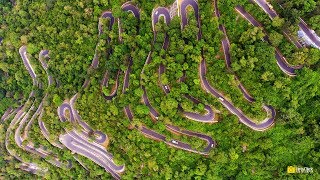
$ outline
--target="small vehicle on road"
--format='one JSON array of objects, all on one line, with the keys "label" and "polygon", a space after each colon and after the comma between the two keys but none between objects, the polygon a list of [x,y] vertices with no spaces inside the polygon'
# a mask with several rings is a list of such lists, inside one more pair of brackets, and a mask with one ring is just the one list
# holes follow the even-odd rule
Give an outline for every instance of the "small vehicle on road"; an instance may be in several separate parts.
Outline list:
[{"label": "small vehicle on road", "polygon": [[178,142],[174,140],[170,141],[174,144],[178,144]]}]

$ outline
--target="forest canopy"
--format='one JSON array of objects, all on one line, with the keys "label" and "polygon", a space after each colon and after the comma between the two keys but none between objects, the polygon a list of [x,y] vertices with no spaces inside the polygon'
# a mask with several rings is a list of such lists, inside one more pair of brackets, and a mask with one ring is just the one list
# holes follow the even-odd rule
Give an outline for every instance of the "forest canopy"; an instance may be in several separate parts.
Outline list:
[{"label": "forest canopy", "polygon": [[[320,51],[316,45],[311,46],[298,36],[302,19],[309,29],[320,35],[320,21],[319,0],[269,0],[270,15],[264,11],[256,1],[242,0],[197,0],[198,11],[190,6],[185,9],[186,22],[182,12],[175,10],[174,0],[133,0],[127,3],[137,8],[138,13],[125,9],[126,0],[56,0],[36,1],[22,0],[10,1],[0,0],[0,116],[0,177],[6,179],[110,179],[119,177],[128,179],[319,179],[320,137],[319,121],[320,115],[320,70]],[[75,139],[78,134],[88,146],[96,148],[95,152],[107,157],[111,170],[104,168],[99,161],[72,149],[64,139]],[[289,166],[312,168],[312,172],[291,174],[287,172]],[[172,13],[168,20],[164,14],[170,9]],[[180,0],[177,6],[182,6],[185,0]],[[249,15],[258,23],[250,20]]]}]

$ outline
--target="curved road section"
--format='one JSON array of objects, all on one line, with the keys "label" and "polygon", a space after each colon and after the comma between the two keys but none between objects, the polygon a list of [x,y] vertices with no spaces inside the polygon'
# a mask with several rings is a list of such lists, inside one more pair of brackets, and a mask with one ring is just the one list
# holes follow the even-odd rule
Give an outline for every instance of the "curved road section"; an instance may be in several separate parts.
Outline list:
[{"label": "curved road section", "polygon": [[[34,113],[30,119],[29,118],[30,111],[32,111],[34,106],[34,105],[29,109],[27,113],[22,119],[20,122],[18,127],[15,132],[15,141],[18,146],[23,149],[31,153],[36,154],[41,157],[43,158],[47,158],[48,156],[52,157],[52,153],[48,151],[46,151],[42,145],[40,148],[34,148],[33,142],[28,142],[27,146],[22,144],[25,140],[27,140],[29,134],[29,130],[30,130],[34,120],[39,117],[39,116],[43,110],[43,104],[46,99],[47,95],[47,93],[42,100],[35,113]],[[57,158],[53,158],[52,160],[46,160],[50,163],[58,167],[62,167],[63,166],[69,168],[73,167],[70,163],[66,164],[61,163]],[[47,64],[43,61],[42,56],[44,56],[48,55],[48,51],[44,50],[40,52],[39,56],[39,60],[45,70],[46,72],[47,70]],[[24,48],[23,52],[22,52],[25,56],[26,59],[23,59],[24,61],[29,62],[28,58],[26,56],[26,52],[25,53],[26,48]],[[29,64],[30,68],[26,68],[30,71],[33,70],[31,65]],[[23,133],[23,137],[22,135],[21,137],[22,129],[25,126]],[[48,82],[50,86],[50,83],[49,79],[48,77]],[[33,78],[33,82],[36,82]],[[33,105],[36,102],[34,101]]]},{"label": "curved road section", "polygon": [[[24,105],[17,109],[17,112],[10,124],[6,132],[5,146],[9,154],[14,157],[19,161],[22,162],[21,169],[29,172],[35,174],[43,175],[49,170],[45,168],[41,168],[37,165],[31,162],[25,162],[14,152],[9,149],[10,137],[15,126],[20,122],[19,126],[15,132],[14,138],[16,143],[19,147],[21,147],[23,140],[19,134],[20,130],[22,126],[26,121],[29,116],[31,109],[33,109],[34,101],[33,102],[30,108],[26,114],[25,110],[26,108],[29,103],[30,103],[30,99],[34,97],[34,91],[31,91],[27,101]],[[28,71],[33,81],[33,86],[37,85],[36,84],[36,75],[33,69],[27,56],[26,47],[27,46],[23,46],[19,49],[19,53],[23,61],[25,67]],[[24,146],[23,149],[29,151],[34,150],[28,144],[25,148]],[[40,109],[41,107],[41,103],[39,107]]]},{"label": "curved road section", "polygon": [[[115,20],[112,14],[112,12],[108,11],[104,11],[106,12],[103,12],[99,20],[98,25],[98,36],[100,37],[103,32],[103,29],[101,19],[106,18],[104,19],[109,19],[110,21],[109,28],[108,26],[109,30],[111,30]],[[95,52],[95,54],[91,65],[95,70],[98,66],[99,62],[99,57],[97,53],[97,46]],[[111,39],[108,39],[108,43],[110,40]]]},{"label": "curved road section", "polygon": [[[117,166],[113,161],[113,155],[106,151],[103,145],[108,139],[107,135],[100,131],[93,131],[88,124],[81,120],[81,118],[78,112],[74,107],[75,102],[79,94],[75,94],[70,100],[66,100],[59,106],[57,110],[60,121],[64,122],[69,121],[74,125],[78,124],[83,128],[78,131],[74,130],[70,131],[63,135],[60,135],[59,139],[61,143],[74,153],[76,153],[86,157],[90,159],[99,165],[105,168],[105,170],[111,174],[115,179],[120,179],[120,173],[124,172],[125,166]],[[114,23],[115,19],[110,11],[106,11],[102,13],[101,18],[110,19],[109,30],[111,30]],[[116,84],[113,88],[112,93],[108,96],[104,95],[104,99],[111,100],[115,96],[118,88],[118,78],[121,71],[118,71],[116,82]],[[97,52],[97,46],[95,53],[91,66],[94,70],[98,67],[99,61],[99,56]],[[107,86],[109,78],[106,72],[101,85],[102,86]],[[99,36],[103,33],[103,25],[100,18],[98,26]],[[83,89],[87,87],[90,81],[86,80],[83,86]],[[93,134],[94,141],[92,141],[90,135]],[[107,40],[109,44],[112,39],[109,38]]]},{"label": "curved road section", "polygon": [[[104,11],[100,17],[98,24],[98,39],[100,39],[101,35],[103,32],[103,25],[101,21],[101,19],[109,19],[110,21],[110,23],[108,29],[111,30],[115,20],[110,11]],[[98,42],[95,48],[95,51],[93,59],[91,65],[89,69],[93,68],[94,69],[98,68],[99,62],[100,54],[98,54],[98,48],[99,44]],[[90,79],[86,79],[82,87],[85,88],[89,85],[90,81]],[[110,42],[110,38],[107,39],[108,43]]]},{"label": "curved road section", "polygon": [[[123,173],[126,166],[117,166],[113,161],[113,155],[106,151],[104,146],[101,145],[109,138],[105,134],[100,131],[93,131],[86,123],[81,120],[79,115],[73,107],[72,103],[74,103],[76,94],[69,102],[64,102],[58,109],[58,113],[61,121],[66,121],[66,119],[73,123],[78,123],[84,129],[79,131],[74,130],[70,131],[63,135],[60,135],[59,139],[61,143],[74,153],[76,153],[86,157],[90,159],[99,165],[105,168],[105,170],[111,174],[115,179],[120,179],[119,173]],[[91,142],[89,135],[90,131],[94,133],[95,140]],[[67,115],[66,113],[68,109],[69,118],[65,118]]]},{"label": "curved road section", "polygon": [[170,146],[184,150],[195,153],[204,155],[208,155],[211,149],[216,147],[216,142],[210,137],[206,135],[199,133],[186,130],[182,130],[179,128],[175,126],[171,125],[166,125],[166,129],[173,133],[185,135],[194,137],[199,138],[207,142],[207,147],[203,148],[205,149],[201,151],[199,151],[193,148],[188,144],[174,139],[168,140],[165,136],[154,131],[143,126],[140,128],[138,128],[145,136],[155,140],[164,142],[165,143]]},{"label": "curved road section", "polygon": [[[199,151],[192,149],[188,144],[186,150],[193,151],[191,152],[199,153],[204,155],[208,155],[211,149],[215,147],[216,147],[216,143],[211,137],[198,133],[186,130],[183,130],[176,126],[170,125],[166,125],[166,128],[170,131],[179,134],[186,135],[192,137],[196,137],[201,139],[207,142],[207,147],[205,147],[203,151]],[[172,145],[176,146],[176,144],[171,141]]]},{"label": "curved road section", "polygon": [[[30,113],[33,109],[33,104],[32,106],[21,120],[18,127],[15,132],[15,141],[18,146],[26,151],[39,156],[47,161],[52,164],[58,167],[67,167],[71,168],[72,166],[70,163],[66,164],[61,163],[57,158],[49,159],[45,159],[50,156],[50,157],[54,157],[51,152],[47,151],[42,145],[38,148],[34,148],[34,144],[33,142],[29,142],[25,145],[23,145],[23,142],[27,140],[28,136],[28,133],[31,127],[31,123],[37,118],[42,110],[43,106],[43,103],[41,102],[35,113],[32,115],[30,119],[29,119],[30,115]],[[29,122],[25,128],[23,134],[23,136],[21,136],[22,132],[22,129],[24,126],[28,121],[29,120]]]},{"label": "curved road section", "polygon": [[47,50],[41,50],[39,54],[39,60],[48,77],[48,87],[54,84],[53,78],[50,74],[49,76],[48,69],[48,65],[46,61],[47,60],[50,58],[49,55],[49,51]]},{"label": "curved road section", "polygon": [[5,112],[1,118],[1,122],[0,123],[2,123],[7,120],[19,111],[21,110],[22,106],[19,107],[14,110],[13,111],[12,107],[9,107]]},{"label": "curved road section", "polygon": [[[205,155],[209,154],[210,150],[215,147],[215,142],[214,145],[209,145],[209,149],[207,146],[202,152],[192,148],[190,145],[177,140],[168,140],[165,136],[145,127],[146,126],[139,127],[135,127],[146,136],[152,139],[164,142],[170,146],[185,150],[187,151]],[[170,18],[168,8],[160,7],[153,10],[152,19],[152,25],[154,32],[154,42],[156,39],[156,32],[154,28],[156,23],[158,22],[160,17],[164,17],[166,23],[170,23]],[[198,133],[190,131],[185,130],[181,130],[177,127],[170,125],[166,125],[167,130],[172,132],[195,137],[199,138],[203,140],[210,140],[210,142],[214,142],[211,137]],[[144,92],[142,99],[145,105],[149,107],[151,117],[154,119],[158,119],[159,113],[153,108],[149,102],[146,91],[143,85],[141,87]],[[152,50],[149,53],[144,67],[151,62],[151,58]],[[166,49],[169,43],[168,37],[166,34],[164,45],[163,43],[163,48]],[[133,116],[132,112],[126,112],[127,117],[132,121]],[[185,114],[191,117],[197,117],[197,114],[193,113]],[[193,100],[191,96],[187,96],[194,102],[198,102],[198,100],[194,99]],[[167,92],[169,93],[169,88],[166,84],[163,88],[168,90]],[[159,71],[164,70],[160,66]],[[141,74],[145,71],[143,67]],[[209,117],[203,116],[205,119]]]},{"label": "curved road section", "polygon": [[[218,121],[215,121],[215,114],[212,109],[209,105],[205,105],[206,114],[202,115],[197,113],[191,112],[184,112],[182,108],[179,104],[179,108],[182,112],[185,117],[192,120],[200,122],[209,123],[213,123]],[[157,33],[155,29],[155,25],[158,23],[160,18],[163,17],[167,25],[169,24],[171,20],[170,18],[170,14],[168,9],[163,7],[159,7],[155,9],[154,8],[152,15],[152,24],[154,35],[154,42],[156,41]],[[162,89],[165,93],[165,94],[169,94],[170,93],[170,89],[169,85],[165,85],[161,84],[161,76],[165,71],[165,66],[161,64],[158,70],[159,78],[159,82]],[[145,104],[149,107],[152,117],[156,119],[159,117],[159,113],[152,107],[147,97],[146,93],[145,93],[143,97],[143,100]],[[164,42],[162,48],[166,51],[169,45],[169,37],[167,33],[165,33],[165,37]],[[191,101],[196,104],[200,104],[200,101],[189,95],[184,96]],[[151,60],[149,59],[148,59],[146,64],[149,64]],[[144,88],[144,92],[146,92],[146,91]]]},{"label": "curved road section", "polygon": [[[17,124],[20,120],[26,116],[30,116],[23,110],[26,108],[27,103],[17,112],[17,113],[14,117],[9,126],[6,133],[5,145],[7,150],[9,154],[22,163],[21,167],[19,168],[23,170],[29,172],[33,174],[44,175],[47,173],[48,169],[46,168],[40,168],[37,164],[30,162],[26,162],[22,160],[22,158],[9,148],[10,138],[13,129]],[[22,144],[22,140],[20,138],[16,139],[16,137],[14,138],[17,144],[21,142]],[[28,100],[27,102],[29,102],[29,98]]]},{"label": "curved road section", "polygon": [[[183,114],[186,118],[191,119],[195,121],[207,123],[213,123],[218,122],[214,119],[216,119],[215,114],[210,106],[205,104],[204,106],[204,110],[207,112],[203,115],[197,113],[191,112],[189,112],[183,111]],[[197,99],[187,94],[184,96],[195,104],[200,104],[201,102]]]},{"label": "curved road section", "polygon": [[300,18],[299,27],[300,29],[305,35],[306,36],[312,41],[314,46],[319,49],[320,49],[320,40],[319,36],[316,35],[314,31],[310,28],[308,26],[304,21],[304,20]]},{"label": "curved road section", "polygon": [[201,39],[202,36],[200,28],[201,28],[201,26],[199,12],[198,2],[195,0],[182,0],[182,2],[180,4],[180,14],[182,25],[181,23],[182,30],[187,24],[188,26],[187,10],[186,12],[187,7],[192,7],[194,11],[197,22],[197,25],[199,29],[199,31],[197,35],[198,39]]},{"label": "curved road section", "polygon": [[[120,179],[120,173],[124,173],[125,166],[117,166],[113,161],[113,155],[106,151],[103,145],[108,139],[107,135],[99,131],[93,131],[88,124],[81,120],[81,118],[78,112],[74,107],[75,102],[79,94],[75,94],[70,100],[65,100],[63,104],[59,106],[57,110],[60,119],[63,123],[68,120],[74,125],[78,124],[83,128],[78,131],[75,130],[69,131],[65,134],[59,137],[60,142],[74,153],[76,153],[86,157],[90,159],[99,165],[105,168],[105,170],[111,174],[115,179]],[[110,18],[111,22],[109,28],[110,30],[114,23],[114,19],[111,12],[107,11],[103,13],[102,18]],[[98,57],[93,60],[92,67],[98,67]],[[102,25],[99,20],[99,27],[98,25],[99,32],[99,36],[102,32]],[[93,134],[94,141],[91,141],[90,135]],[[83,87],[85,87],[88,85],[88,81],[87,81]],[[107,81],[106,76],[103,81]],[[101,84],[105,85],[106,82]],[[114,96],[110,96],[111,99]],[[120,70],[117,74],[119,75]],[[104,98],[109,98],[108,96]],[[118,79],[116,82],[118,83]],[[107,40],[110,41],[110,39]]]},{"label": "curved road section", "polygon": [[[320,48],[320,39],[316,36],[311,28],[309,28],[307,24],[299,17],[300,20],[299,25],[300,30],[319,48]],[[254,0],[255,3],[259,6],[260,6],[263,11],[269,15],[270,19],[273,19],[278,16],[278,15],[271,5],[265,0]],[[302,48],[302,45],[298,42],[294,42],[294,43],[298,48]],[[284,30],[284,34],[287,36],[289,35]],[[291,39],[290,36],[289,39]]]},{"label": "curved road section", "polygon": [[105,150],[98,146],[92,143],[90,143],[88,137],[74,130],[72,130],[63,135],[60,135],[59,139],[64,145],[74,153],[76,153],[86,157],[90,159],[102,167],[108,172],[116,179],[121,179],[119,173],[125,172],[124,171],[125,167],[123,166],[119,166],[115,165],[112,159],[108,153]]},{"label": "curved road section", "polygon": [[[209,105],[205,105],[206,114],[202,115],[197,113],[191,112],[187,112],[183,111],[180,105],[179,106],[180,108],[183,112],[182,112],[185,117],[192,120],[200,122],[208,123],[212,123],[217,122],[215,119],[215,114],[212,109]],[[156,38],[155,24],[159,22],[159,18],[163,16],[165,20],[165,23],[168,24],[170,23],[170,17],[169,10],[166,8],[161,7],[156,9],[153,12],[152,20],[153,24],[152,23],[154,34],[154,38]],[[170,92],[170,87],[167,85],[162,85],[161,82],[161,75],[165,72],[165,68],[166,67],[161,64],[159,68],[159,82],[165,94],[169,94]],[[169,43],[169,37],[167,33],[165,34],[165,38],[162,49],[167,50]],[[200,104],[200,101],[189,95],[185,95],[185,97],[191,101],[196,104]],[[157,39],[154,39],[154,43],[155,41]],[[201,35],[200,33],[199,36]]]},{"label": "curved road section", "polygon": [[[124,95],[129,87],[129,80],[130,74],[132,70],[132,67],[133,63],[131,55],[128,60],[128,66],[126,71],[125,74],[123,86],[122,92]],[[129,3],[126,3],[121,6],[122,10],[128,12],[133,13],[134,17],[138,19],[139,23],[140,21],[140,13],[139,9],[135,6]],[[124,111],[126,115],[127,115],[130,120],[133,118],[133,114],[132,113],[129,105],[128,105],[124,107]],[[121,37],[121,33],[118,35]],[[121,26],[118,27],[121,29]],[[139,27],[138,25],[138,29],[139,31]],[[121,39],[120,37],[121,41],[122,41],[122,37]],[[121,31],[122,33],[122,30]]]},{"label": "curved road section", "polygon": [[[42,66],[42,67],[45,71],[47,75],[48,79],[48,87],[51,87],[49,86],[54,85],[54,81],[52,76],[48,74],[48,65],[46,61],[50,59],[49,55],[49,51],[47,50],[41,50],[39,54],[39,60]],[[48,130],[45,125],[45,124],[42,120],[43,111],[42,111],[38,119],[38,124],[40,128],[41,132],[43,135],[47,140],[49,142],[54,146],[59,148],[62,149],[63,149],[63,145],[58,141],[58,142],[51,141],[50,138],[50,134]]]},{"label": "curved road section", "polygon": [[82,120],[78,112],[74,107],[75,102],[78,96],[78,94],[75,94],[70,100],[70,105],[71,111],[73,115],[74,116],[70,116],[76,119],[72,120],[73,122],[77,121],[79,125],[83,128],[83,130],[82,132],[88,136],[89,136],[89,134],[93,133],[95,139],[95,143],[96,142],[100,144],[102,144],[108,139],[107,135],[103,133],[100,131],[94,131],[86,122],[82,121]]},{"label": "curved road section", "polygon": [[[302,66],[293,66],[288,63],[284,57],[280,52],[279,49],[276,48],[275,55],[277,62],[277,64],[282,71],[286,74],[290,76],[296,76],[296,72],[295,71],[302,68]],[[235,8],[237,12],[254,26],[263,28],[263,26],[258,21],[254,19],[254,17],[247,12],[245,10],[242,6],[238,5]],[[264,40],[271,44],[271,43],[269,40],[269,38],[266,31],[264,30],[263,30],[266,35],[265,34]]]},{"label": "curved road section", "polygon": [[82,133],[89,137],[89,134],[93,133],[95,140],[96,143],[102,144],[108,139],[106,134],[105,134],[100,131],[94,131],[88,124],[81,120],[81,118],[77,111],[77,110],[74,109],[74,104],[77,97],[77,93],[76,95],[72,97],[70,101],[65,100],[65,102],[59,106],[57,110],[60,121],[64,122],[68,119],[71,123],[75,125],[78,124],[83,128]]},{"label": "curved road section", "polygon": [[269,129],[274,123],[276,113],[275,109],[271,106],[264,105],[263,107],[265,111],[266,110],[270,117],[265,119],[264,121],[258,124],[251,120],[243,114],[241,110],[237,109],[234,105],[223,96],[222,96],[220,92],[213,88],[209,83],[205,76],[206,74],[206,66],[205,59],[203,59],[200,64],[199,71],[199,72],[201,83],[203,87],[206,91],[214,96],[219,99],[220,103],[225,107],[233,114],[237,116],[242,123],[254,130],[259,131],[263,131]]},{"label": "curved road section", "polygon": [[[278,15],[271,5],[265,0],[254,0],[254,4],[255,3],[262,8],[263,11],[269,15],[270,19],[273,19],[278,16]],[[303,48],[302,44],[289,34],[287,30],[283,30],[283,34],[295,45],[298,49]],[[299,25],[299,26],[302,31],[300,24]],[[280,7],[282,8],[281,4]],[[301,18],[300,20],[302,20]]]},{"label": "curved road section", "polygon": [[[219,29],[224,35],[224,37],[221,41],[225,59],[227,69],[231,72],[232,72],[235,77],[235,80],[239,83],[238,87],[246,100],[250,102],[254,102],[255,100],[249,93],[236,75],[233,71],[231,67],[231,63],[230,46],[230,42],[225,28],[224,25],[219,25]],[[218,8],[217,0],[214,0],[215,16],[219,19],[221,15],[220,16],[220,12]]]},{"label": "curved road section", "polygon": [[[152,26],[154,34],[154,38],[153,43],[154,44],[156,40],[156,33],[155,28],[154,28],[156,23],[158,23],[159,19],[164,16],[164,20],[166,24],[169,24],[171,19],[170,20],[170,15],[168,9],[164,7],[159,7],[155,9],[154,9],[152,13]],[[144,85],[141,85],[142,91],[143,89],[143,94],[142,99],[144,104],[149,108],[150,114],[153,119],[158,119],[160,115],[150,103],[148,98],[146,89]],[[141,72],[143,75],[145,66],[151,63],[151,59],[152,51],[150,51],[147,57],[147,59],[143,68]],[[169,41],[168,40],[168,36],[169,35],[165,34],[165,40],[163,45],[163,49],[166,49],[168,46]],[[163,88],[166,89],[167,89],[164,84]]]},{"label": "curved road section", "polygon": [[[102,93],[103,97],[107,100],[111,100],[117,95],[118,85],[119,87],[119,82],[118,82],[120,74],[120,69],[117,73],[115,81],[115,83],[113,86],[109,95],[104,95],[106,94]],[[111,11],[105,11],[101,16],[101,18],[105,18],[110,19],[109,30],[111,30],[113,25],[114,25],[115,19],[113,16]],[[109,72],[106,72],[102,81],[101,86],[101,91],[103,87],[107,88],[108,87],[109,77]],[[103,31],[102,24],[100,20],[99,23],[98,28],[99,32],[99,36]],[[109,44],[111,42],[111,38],[109,36],[107,40]],[[96,61],[99,62],[97,57]],[[120,27],[119,30],[120,32]],[[96,67],[95,65],[94,67]]]},{"label": "curved road section", "polygon": [[133,13],[134,16],[138,19],[140,19],[140,13],[139,9],[135,6],[131,4],[129,3],[131,2],[127,2],[125,3],[121,6],[121,7],[123,11],[125,11]]},{"label": "curved road section", "polygon": [[28,71],[33,81],[36,82],[36,77],[37,77],[33,69],[27,56],[27,52],[26,51],[27,47],[25,46],[23,46],[19,48],[19,53],[23,61],[24,65]]},{"label": "curved road section", "polygon": [[[238,117],[240,122],[241,122],[252,129],[258,131],[262,131],[266,130],[271,127],[274,123],[275,115],[276,117],[276,112],[273,107],[266,105],[263,106],[264,110],[269,114],[267,118],[262,122],[258,124],[251,120],[243,114],[241,110],[237,109],[234,105],[223,96],[222,96],[220,92],[213,88],[209,83],[205,76],[206,74],[206,63],[204,57],[201,58],[203,58],[199,66],[199,74],[201,82],[202,87],[209,93],[219,99],[219,100],[223,106],[227,108],[230,112]],[[196,11],[198,11],[198,4],[193,2],[196,2],[192,0],[185,0],[180,4],[184,4],[184,6],[182,7],[186,7],[190,5]],[[181,9],[181,14],[186,14],[186,8],[179,8]],[[187,19],[182,19],[187,17],[185,16],[181,16],[182,20],[182,22],[187,22]],[[195,18],[199,21],[199,16]],[[198,14],[200,13],[196,13],[194,14]],[[187,2],[192,1],[189,3]],[[218,11],[215,12],[218,13]]]},{"label": "curved road section", "polygon": [[263,10],[264,11],[268,14],[271,19],[272,19],[278,16],[279,15],[275,12],[277,11],[274,11],[272,6],[265,0],[254,0],[254,2],[260,6]]}]

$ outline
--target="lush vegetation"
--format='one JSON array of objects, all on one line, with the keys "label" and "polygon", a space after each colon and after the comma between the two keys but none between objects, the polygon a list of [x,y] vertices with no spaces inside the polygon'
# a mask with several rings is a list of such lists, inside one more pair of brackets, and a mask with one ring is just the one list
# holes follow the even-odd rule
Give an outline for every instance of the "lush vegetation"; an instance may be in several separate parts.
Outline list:
[{"label": "lush vegetation", "polygon": [[[141,20],[137,21],[132,14],[121,11],[121,6],[126,0],[93,0],[55,0],[37,1],[19,0],[14,7],[9,1],[0,1],[1,24],[0,35],[4,39],[0,48],[0,112],[1,116],[9,107],[16,108],[24,104],[34,86],[18,52],[21,45],[27,45],[31,63],[43,84],[47,83],[46,74],[38,60],[38,53],[43,49],[50,50],[49,72],[60,86],[51,86],[46,89],[38,90],[35,96],[38,105],[46,92],[50,93],[44,104],[43,119],[50,133],[50,140],[57,141],[59,137],[70,124],[60,122],[56,109],[65,99],[69,99],[76,93],[81,94],[75,105],[82,118],[94,129],[102,130],[111,140],[107,150],[113,154],[117,163],[127,165],[122,179],[283,179],[290,178],[319,179],[319,154],[320,83],[319,62],[320,53],[318,49],[307,47],[298,50],[281,32],[286,28],[294,37],[298,28],[298,17],[302,17],[316,32],[320,32],[319,0],[274,0],[270,1],[281,17],[272,21],[260,7],[245,0],[217,0],[221,15],[219,20],[214,15],[213,1],[209,0],[199,0],[201,20],[201,29],[203,37],[200,41],[195,40],[198,29],[193,14],[189,12],[190,24],[182,31],[179,17],[174,17],[168,27],[162,20],[156,27],[158,34],[156,43],[152,46],[153,36],[151,18],[152,9],[158,6],[169,6],[174,0],[135,0],[131,2],[141,9]],[[48,179],[105,179],[111,177],[105,170],[88,159],[80,156],[77,158],[88,168],[88,172],[74,159],[71,151],[54,147],[42,136],[38,124],[34,123],[30,131],[28,141],[46,146],[63,161],[71,160],[74,165],[70,170],[58,168],[37,156],[28,153],[17,147],[14,142],[14,137],[10,135],[10,149],[14,149],[23,159],[30,160],[49,169]],[[207,79],[220,91],[247,115],[258,122],[266,116],[260,105],[265,103],[271,105],[278,111],[275,126],[265,132],[255,132],[239,122],[237,118],[221,105],[217,99],[202,90],[197,69],[201,58],[201,48],[207,63]],[[165,123],[171,123],[182,128],[203,133],[217,140],[218,146],[206,157],[173,148],[145,137],[132,127],[143,124],[160,133],[189,143],[194,147],[203,147],[202,141],[169,133],[165,128]],[[270,37],[273,45],[277,46],[286,57],[289,63],[296,65],[303,64],[296,77],[289,77],[282,72],[277,65],[273,47],[266,42],[261,41],[261,30],[252,26],[233,9],[238,3],[263,24]],[[4,145],[6,131],[13,117],[0,125],[0,176],[6,179],[29,179],[38,177],[18,169],[19,162],[8,154]],[[203,104],[195,105],[183,96],[185,92],[210,105],[219,113],[219,123],[207,124],[185,119],[177,108],[180,103],[185,110],[203,112]],[[222,34],[217,25],[224,23],[231,45],[232,69],[257,102],[251,103],[245,100],[234,79],[234,73],[227,71],[221,45]],[[114,16],[121,19],[123,43],[118,42],[118,25],[116,22],[111,31],[105,29],[99,37],[97,26],[101,13],[106,10],[112,10]],[[110,73],[110,79],[114,79],[120,69],[118,95],[111,101],[106,101],[101,94],[107,94],[112,90],[99,86],[106,71]],[[141,84],[145,85],[151,103],[161,115],[156,124],[150,118],[148,108],[141,103]],[[133,62],[129,88],[125,94],[121,93],[125,71],[128,65],[128,57],[132,57]],[[286,167],[293,165],[313,168],[313,174],[287,174]],[[160,89],[158,78],[158,68],[161,63],[168,68],[161,78],[162,84],[170,84],[171,92],[167,95]],[[89,68],[98,43],[99,67],[94,70]],[[122,110],[129,104],[135,115],[131,124]],[[165,31],[170,37],[170,44],[167,52],[162,49]],[[145,72],[140,80],[141,72],[148,54],[152,50],[152,62],[145,67]],[[186,81],[181,84],[177,81],[186,71]],[[86,88],[81,87],[86,79],[90,79],[90,85]],[[108,25],[109,21],[103,21],[104,26]],[[110,45],[106,40],[111,37]],[[109,80],[111,85],[116,82]]]}]

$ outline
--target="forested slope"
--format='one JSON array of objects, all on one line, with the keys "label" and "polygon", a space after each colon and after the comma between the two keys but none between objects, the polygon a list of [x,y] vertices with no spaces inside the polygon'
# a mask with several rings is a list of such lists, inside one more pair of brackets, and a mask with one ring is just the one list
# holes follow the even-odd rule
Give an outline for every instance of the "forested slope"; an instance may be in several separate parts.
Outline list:
[{"label": "forested slope", "polygon": [[[160,18],[159,23],[152,25],[154,8],[171,6],[174,0],[134,0],[129,2],[140,10],[139,19],[132,12],[124,11],[121,7],[126,1],[105,0],[101,1],[77,0],[55,0],[37,1],[19,0],[14,3],[7,1],[0,1],[1,24],[0,35],[3,39],[0,48],[0,115],[10,112],[11,116],[1,120],[0,129],[0,177],[7,179],[31,179],[44,177],[48,179],[109,179],[113,177],[104,169],[88,158],[74,153],[65,147],[59,148],[61,135],[74,130],[81,131],[82,125],[72,123],[71,110],[65,114],[71,120],[62,122],[58,109],[64,103],[71,101],[74,94],[78,95],[73,108],[90,127],[107,135],[108,141],[104,145],[117,165],[125,165],[125,170],[120,177],[124,179],[284,179],[290,178],[319,179],[319,153],[320,75],[319,64],[320,50],[309,46],[297,47],[283,32],[296,39],[300,17],[319,35],[319,2],[315,0],[303,1],[275,0],[269,1],[279,16],[272,20],[257,4],[247,0],[198,0],[200,27],[195,11],[191,8],[187,9],[188,25],[182,26],[181,17],[174,16],[169,23]],[[188,136],[168,131],[168,125],[173,125],[185,130],[213,138],[215,144],[208,154],[204,155],[177,148],[171,139],[186,143],[199,152],[206,147],[206,142],[196,136]],[[36,120],[28,131],[28,135],[20,136],[24,140],[20,148],[15,142],[15,132],[24,125],[11,123],[19,118],[19,109],[24,109],[25,114],[37,114]],[[266,117],[275,121],[268,128],[256,129],[247,126],[242,122],[244,118],[225,106],[226,100],[255,124],[262,123]],[[293,67],[303,67],[297,69],[294,76],[287,75],[279,68],[275,54],[278,49]],[[186,117],[184,112],[194,112],[203,116],[208,108],[213,110],[214,118],[208,123],[199,121]],[[40,167],[49,170],[44,174],[35,175],[21,170],[21,162],[32,162]],[[254,27],[235,9],[239,4],[260,23],[262,27]],[[217,98],[204,87],[201,64],[205,60],[206,66],[205,78],[211,86],[221,93],[222,98]],[[37,75],[36,80],[30,76],[19,50],[23,46],[27,46],[26,53],[31,65]],[[313,174],[287,174],[287,166],[313,167]],[[143,135],[144,126],[166,137],[166,141],[159,142]],[[28,147],[29,143],[33,144],[36,150],[41,148],[50,152],[50,156],[43,157],[26,151],[22,147]],[[227,36],[230,47],[230,67],[226,61],[226,50],[222,42]],[[46,56],[47,68],[44,67],[39,54],[40,50],[48,50],[50,58]],[[100,17],[106,11],[110,11],[116,20],[112,27],[108,28],[111,23],[111,19]],[[153,117],[149,106],[142,97],[146,91],[150,104],[159,115]],[[54,158],[65,164],[71,163],[73,167],[63,166],[59,167],[51,163]],[[239,87],[240,82],[254,100],[249,101]],[[273,119],[270,112],[263,110],[264,104],[276,111]],[[89,142],[93,143],[96,137],[93,132],[88,132]],[[41,120],[50,134],[45,138],[41,124]],[[125,85],[127,68],[131,68],[127,88]],[[133,114],[132,120],[124,110],[128,106]],[[96,68],[92,63],[95,56],[100,61]],[[159,73],[159,66],[165,66],[165,72]],[[167,94],[162,85],[171,88]],[[42,113],[37,113],[37,107],[43,107]],[[188,96],[194,97],[198,103],[191,101]],[[13,157],[12,153],[20,157],[21,161]],[[47,75],[51,76],[53,80],[51,85]],[[107,99],[116,90],[115,97]],[[98,23],[103,27],[99,33]],[[170,42],[168,47],[164,46],[166,41]],[[266,34],[269,41],[263,40]],[[201,31],[201,39],[197,33]]]}]

